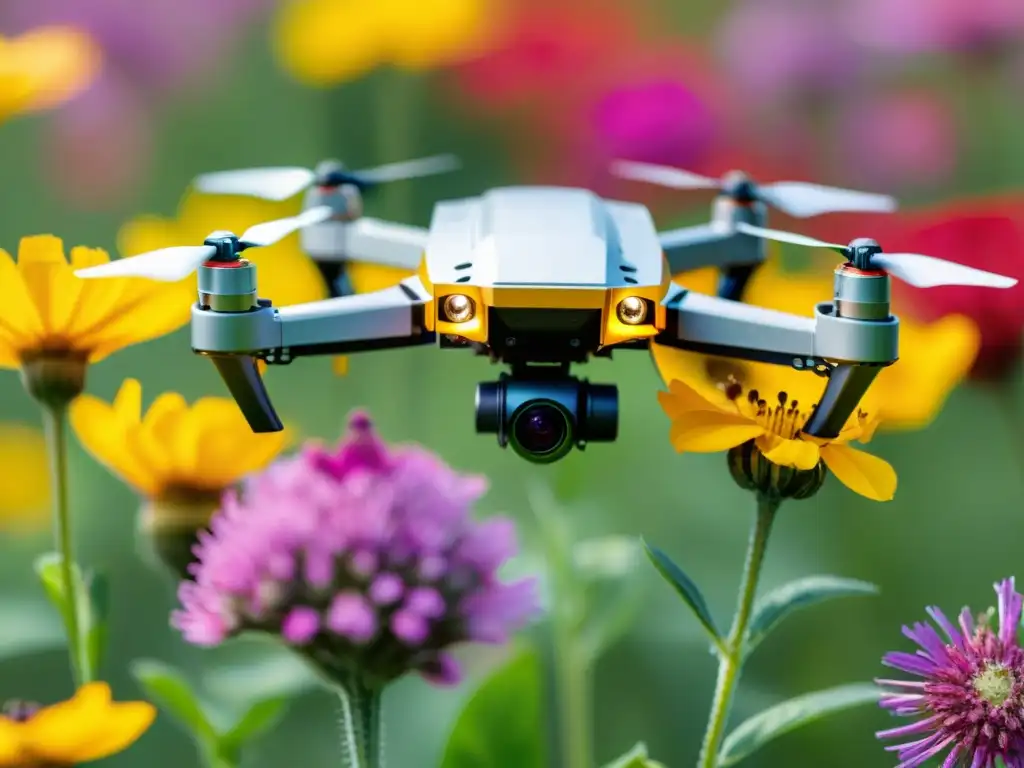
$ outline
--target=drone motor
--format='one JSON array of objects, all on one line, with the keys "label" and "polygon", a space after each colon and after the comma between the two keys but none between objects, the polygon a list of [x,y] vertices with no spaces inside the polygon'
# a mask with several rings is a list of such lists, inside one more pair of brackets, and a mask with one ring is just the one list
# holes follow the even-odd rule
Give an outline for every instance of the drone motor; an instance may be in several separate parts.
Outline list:
[{"label": "drone motor", "polygon": [[551,463],[565,457],[575,447],[582,450],[588,442],[612,442],[616,440],[618,429],[618,391],[614,385],[593,384],[570,376],[525,379],[504,374],[499,381],[478,384],[476,395],[476,432],[483,434],[496,434],[501,447],[511,446],[518,455],[533,463],[542,464]]}]

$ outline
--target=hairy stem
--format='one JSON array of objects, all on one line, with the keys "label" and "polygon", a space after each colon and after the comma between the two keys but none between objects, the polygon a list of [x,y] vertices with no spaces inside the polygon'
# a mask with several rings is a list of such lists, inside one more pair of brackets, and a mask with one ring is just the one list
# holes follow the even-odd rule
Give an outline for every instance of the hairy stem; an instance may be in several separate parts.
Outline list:
[{"label": "hairy stem", "polygon": [[725,652],[721,654],[715,691],[698,762],[698,768],[716,768],[720,749],[741,670],[748,627],[762,569],[771,528],[781,500],[758,493],[756,519],[752,529],[739,591],[737,607],[730,632],[725,644]]},{"label": "hairy stem", "polygon": [[380,688],[369,686],[359,675],[352,675],[339,690],[342,707],[342,736],[343,764],[344,768],[384,768],[382,708],[382,692]]},{"label": "hairy stem", "polygon": [[48,405],[43,405],[43,415],[49,459],[53,509],[53,526],[56,549],[60,556],[60,574],[65,597],[68,643],[72,673],[78,686],[95,680],[95,673],[84,650],[83,638],[81,637],[79,595],[74,576],[74,557],[68,486],[66,426],[67,410],[66,405]]}]

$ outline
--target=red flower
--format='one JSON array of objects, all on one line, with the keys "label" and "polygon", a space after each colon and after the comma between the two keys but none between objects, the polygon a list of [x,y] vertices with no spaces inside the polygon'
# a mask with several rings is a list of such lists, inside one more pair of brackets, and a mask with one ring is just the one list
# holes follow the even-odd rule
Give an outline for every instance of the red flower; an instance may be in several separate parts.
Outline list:
[{"label": "red flower", "polygon": [[894,299],[904,311],[926,321],[954,314],[964,314],[978,325],[982,335],[982,346],[971,373],[972,379],[986,381],[998,380],[1009,374],[1020,360],[1024,341],[1024,196],[996,196],[960,201],[891,217],[848,217],[839,225],[834,221],[817,228],[816,234],[838,243],[860,236],[874,237],[886,251],[919,253],[1020,279],[1021,283],[1010,289],[995,289],[964,286],[918,289],[894,280]]}]

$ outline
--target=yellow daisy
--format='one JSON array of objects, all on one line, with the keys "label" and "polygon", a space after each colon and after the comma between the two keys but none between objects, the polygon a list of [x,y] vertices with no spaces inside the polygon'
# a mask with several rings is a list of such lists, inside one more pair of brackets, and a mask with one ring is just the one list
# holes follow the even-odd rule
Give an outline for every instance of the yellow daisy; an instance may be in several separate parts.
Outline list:
[{"label": "yellow daisy", "polygon": [[355,79],[382,65],[394,65],[411,70],[424,70],[460,61],[477,52],[495,27],[500,6],[496,0],[433,0],[427,3],[410,0],[379,0],[369,3],[358,0],[291,0],[284,5],[275,25],[274,41],[277,54],[284,69],[301,82],[318,86],[328,86]]},{"label": "yellow daisy", "polygon": [[17,261],[0,249],[0,368],[21,368],[29,390],[37,399],[66,401],[82,390],[86,364],[94,363],[125,347],[162,336],[185,325],[189,319],[191,300],[179,285],[168,285],[140,279],[83,280],[74,275],[75,270],[108,262],[108,254],[101,249],[74,247],[67,259],[60,239],[49,234],[21,238]]},{"label": "yellow daisy", "polygon": [[39,430],[17,423],[0,424],[0,525],[7,527],[26,523],[37,524],[44,520],[51,500],[49,466],[44,435]]},{"label": "yellow daisy", "polygon": [[71,27],[52,26],[35,29],[15,38],[0,37],[0,121],[19,113],[44,110],[59,106],[88,87],[100,72],[102,61],[101,49],[90,36]]},{"label": "yellow daisy", "polygon": [[83,447],[145,500],[142,519],[143,528],[160,539],[154,543],[168,550],[163,554],[186,559],[173,565],[183,567],[190,559],[189,551],[193,535],[209,521],[224,492],[238,483],[244,476],[268,466],[285,448],[291,439],[288,431],[254,435],[234,401],[227,398],[203,397],[190,406],[179,393],[161,393],[143,414],[141,383],[127,378],[110,404],[90,395],[80,396],[69,410],[70,423]]},{"label": "yellow daisy", "polygon": [[[737,382],[726,388],[714,403],[680,381],[672,381],[667,392],[658,392],[659,402],[671,421],[670,440],[677,451],[697,453],[724,452],[751,443],[759,455],[773,465],[802,472],[814,471],[822,463],[845,485],[856,493],[877,501],[893,499],[897,482],[896,473],[886,461],[849,446],[852,441],[868,443],[878,425],[878,419],[860,410],[851,418],[838,437],[825,441],[800,432],[810,415],[810,402],[801,403],[782,390],[776,392],[745,390]],[[748,467],[748,472],[759,474],[761,469]]]},{"label": "yellow daisy", "polygon": [[[863,407],[878,416],[884,430],[921,429],[935,419],[952,390],[966,377],[980,348],[980,331],[971,320],[963,316],[949,316],[932,323],[922,323],[900,316],[900,362],[881,371],[862,402]],[[811,374],[768,364],[739,362],[655,345],[652,350],[654,360],[664,382],[681,380],[711,399],[732,379],[749,390],[784,391],[804,403],[816,402],[824,388],[823,380]],[[804,272],[785,272],[772,257],[755,275],[748,287],[744,302],[775,310],[810,316],[816,304],[832,296],[832,271],[823,269]],[[714,295],[717,282],[716,270],[701,270],[680,275],[675,280],[689,289]]]},{"label": "yellow daisy", "polygon": [[25,704],[9,704],[0,718],[0,768],[69,768],[99,760],[123,751],[139,739],[155,720],[156,712],[151,704],[142,701],[113,702],[107,683],[95,682],[85,685],[69,700],[43,708]]}]

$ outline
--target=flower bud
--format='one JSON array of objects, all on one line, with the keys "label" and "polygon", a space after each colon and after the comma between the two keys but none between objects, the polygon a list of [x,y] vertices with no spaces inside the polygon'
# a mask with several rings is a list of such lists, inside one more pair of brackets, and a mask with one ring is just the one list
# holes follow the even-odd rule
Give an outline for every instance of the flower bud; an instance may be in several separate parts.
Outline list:
[{"label": "flower bud", "polygon": [[64,408],[84,390],[87,367],[87,359],[79,353],[51,353],[43,355],[35,355],[21,360],[21,377],[24,388],[33,399],[45,406],[52,408]]},{"label": "flower bud", "polygon": [[220,503],[220,494],[194,494],[148,500],[139,511],[137,534],[138,545],[151,565],[166,569],[176,581],[190,578],[188,567],[195,559],[193,550],[198,542],[199,532],[205,530]]},{"label": "flower bud", "polygon": [[756,445],[754,439],[728,450],[727,461],[730,473],[736,483],[743,489],[756,492],[772,498],[800,500],[809,498],[818,492],[822,486],[827,474],[827,469],[821,460],[813,469],[804,470],[778,465],[767,459]]}]

